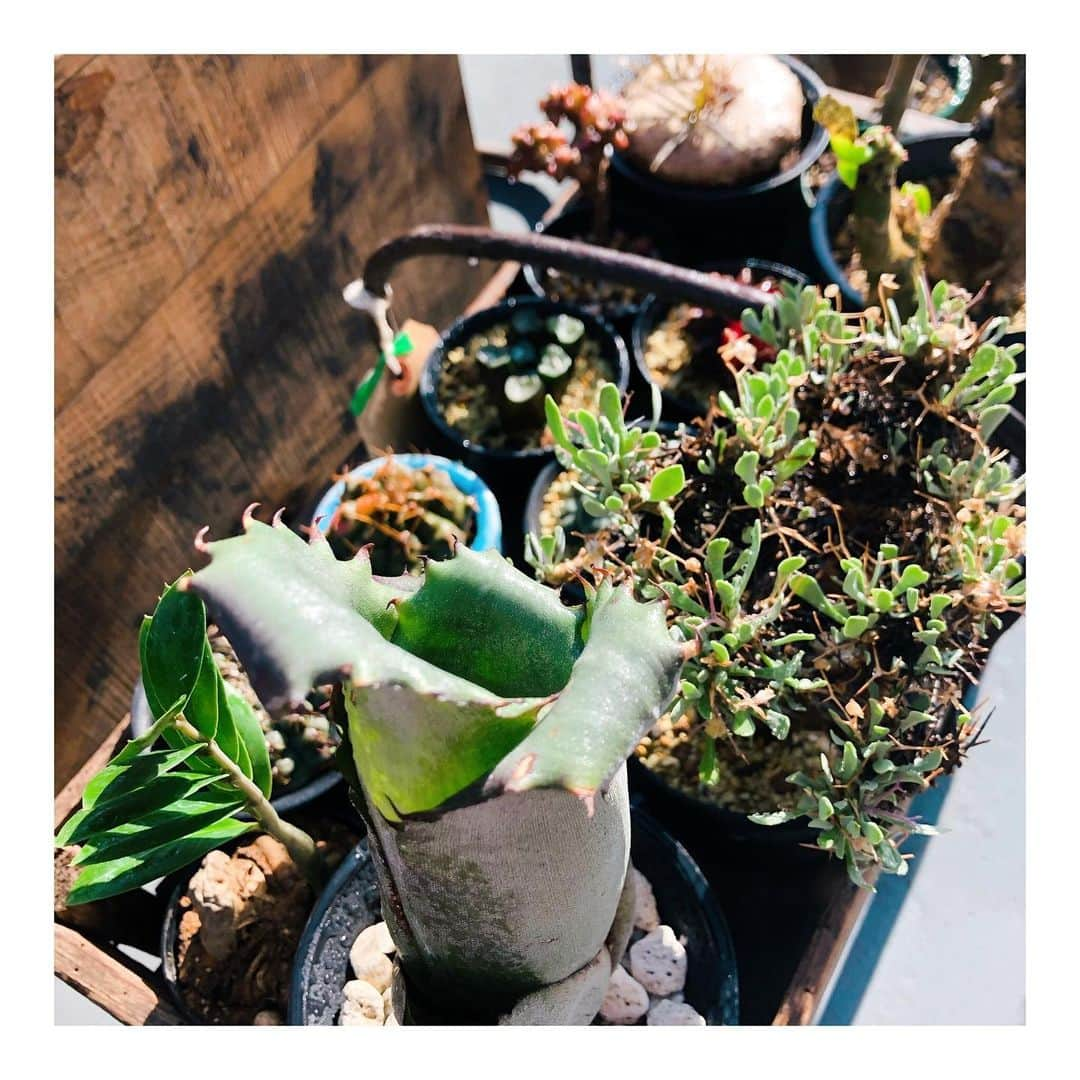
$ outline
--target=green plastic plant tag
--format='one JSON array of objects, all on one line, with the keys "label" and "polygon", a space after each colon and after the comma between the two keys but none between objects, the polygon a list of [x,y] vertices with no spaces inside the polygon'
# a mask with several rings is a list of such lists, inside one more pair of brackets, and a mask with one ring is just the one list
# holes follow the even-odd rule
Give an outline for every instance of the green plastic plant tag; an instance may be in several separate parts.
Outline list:
[{"label": "green plastic plant tag", "polygon": [[[356,418],[363,413],[381,378],[386,366],[386,356],[381,350],[373,368],[357,387],[350,402],[350,411]],[[393,344],[393,353],[395,357],[400,357],[411,352],[413,348],[412,342],[406,333],[400,332],[395,338]]]}]

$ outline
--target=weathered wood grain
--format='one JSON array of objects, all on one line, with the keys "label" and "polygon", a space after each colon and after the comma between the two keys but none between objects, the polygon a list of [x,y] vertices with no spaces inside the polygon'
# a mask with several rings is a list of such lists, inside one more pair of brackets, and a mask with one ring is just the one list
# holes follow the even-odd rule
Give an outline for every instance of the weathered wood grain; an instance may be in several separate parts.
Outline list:
[{"label": "weathered wood grain", "polygon": [[184,1021],[167,1000],[155,977],[119,953],[95,945],[75,930],[58,923],[54,927],[54,973],[122,1023],[130,1025],[177,1025]]},{"label": "weathered wood grain", "polygon": [[[57,179],[56,644],[57,788],[93,751],[125,709],[136,670],[135,631],[163,584],[191,564],[193,532],[206,523],[218,537],[230,531],[251,499],[298,509],[346,458],[358,439],[347,405],[354,384],[373,358],[364,321],[341,302],[340,291],[379,241],[425,221],[484,222],[486,201],[454,56],[388,57],[96,58],[60,89],[87,75],[110,70],[117,78],[98,105],[106,112],[96,144]],[[395,309],[441,326],[456,315],[479,286],[479,270],[445,259],[410,265],[396,283]],[[115,125],[131,124],[120,136],[102,137]],[[202,166],[188,153],[194,136]]]},{"label": "weathered wood grain", "polygon": [[[56,95],[56,290],[57,320],[88,360],[86,375],[94,373],[161,303],[175,286],[320,129],[387,58],[246,56],[242,57],[94,57],[58,87]],[[86,378],[70,387],[57,385],[58,406],[65,404]],[[59,342],[56,367],[67,368],[66,342]]]}]

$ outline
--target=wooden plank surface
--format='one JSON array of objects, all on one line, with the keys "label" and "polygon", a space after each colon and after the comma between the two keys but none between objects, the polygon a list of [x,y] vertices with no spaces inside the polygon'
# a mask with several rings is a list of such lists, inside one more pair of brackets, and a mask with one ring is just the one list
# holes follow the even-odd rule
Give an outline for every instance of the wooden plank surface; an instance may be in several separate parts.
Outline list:
[{"label": "wooden plank surface", "polygon": [[[486,199],[454,56],[388,57],[95,57],[58,85],[57,225],[55,490],[57,790],[99,745],[125,710],[137,668],[135,642],[139,619],[154,603],[163,583],[191,565],[193,534],[206,523],[219,538],[235,528],[244,505],[253,500],[299,510],[353,450],[358,433],[346,406],[356,381],[373,360],[366,325],[340,301],[340,292],[379,241],[423,222],[486,223]],[[443,326],[458,314],[483,281],[484,268],[434,258],[408,264],[395,281],[395,310]]]},{"label": "wooden plank surface", "polygon": [[845,877],[836,881],[834,897],[823,912],[808,945],[803,954],[773,1021],[775,1026],[804,1026],[814,1023],[822,1006],[824,994],[861,912],[871,895],[867,890],[858,889]]},{"label": "wooden plank surface", "polygon": [[129,1025],[175,1025],[183,1022],[155,978],[118,952],[96,945],[71,928],[54,923],[54,972],[60,978],[122,1023]]}]

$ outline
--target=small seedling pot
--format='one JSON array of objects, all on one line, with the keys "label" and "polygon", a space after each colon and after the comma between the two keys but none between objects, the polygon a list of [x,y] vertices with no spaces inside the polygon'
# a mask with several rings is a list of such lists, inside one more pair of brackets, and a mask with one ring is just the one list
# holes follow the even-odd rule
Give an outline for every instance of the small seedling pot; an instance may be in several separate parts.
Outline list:
[{"label": "small seedling pot", "polygon": [[468,545],[470,549],[477,551],[493,549],[502,553],[502,521],[498,501],[488,486],[475,472],[458,462],[434,455],[419,453],[409,453],[378,457],[363,463],[350,471],[347,477],[337,481],[324,493],[313,514],[311,525],[325,534],[329,529],[333,515],[342,501],[348,482],[373,476],[383,464],[391,460],[409,469],[420,469],[430,465],[447,475],[459,491],[475,500],[476,506],[473,535]]},{"label": "small seedling pot", "polygon": [[607,322],[577,306],[534,297],[521,297],[510,299],[460,319],[445,331],[425,363],[419,390],[424,410],[449,453],[463,460],[496,488],[499,482],[524,492],[537,469],[553,457],[551,448],[510,449],[487,447],[473,441],[452,427],[443,416],[437,393],[447,355],[453,349],[466,343],[471,336],[510,320],[515,312],[530,306],[542,318],[560,314],[574,316],[585,324],[587,336],[596,342],[611,371],[612,379],[621,392],[625,391],[629,376],[629,359],[625,343]]},{"label": "small seedling pot", "polygon": [[[727,924],[706,879],[686,850],[648,814],[636,807],[632,809],[631,859],[652,885],[662,919],[679,935],[685,935],[689,961],[685,998],[712,1025],[737,1025],[739,1017],[737,970],[734,949]],[[341,863],[312,912],[301,937],[294,964],[289,1001],[289,1025],[334,1025],[340,1008],[343,987],[350,978],[349,951],[360,931],[382,918],[374,867],[365,840]]]},{"label": "small seedling pot", "polygon": [[738,185],[691,185],[671,182],[648,172],[622,153],[612,154],[612,190],[616,207],[627,201],[636,208],[652,210],[668,231],[674,231],[700,261],[723,251],[753,250],[775,252],[785,249],[785,236],[793,226],[793,216],[807,213],[800,186],[801,178],[828,146],[828,132],[812,118],[815,105],[825,92],[825,84],[812,69],[790,56],[779,54],[778,58],[798,77],[805,97],[800,155],[789,167],[754,182]]},{"label": "small seedling pot", "polygon": [[[651,294],[645,301],[634,320],[631,336],[631,347],[637,375],[648,387],[656,383],[646,363],[646,346],[649,337],[673,305],[669,300]],[[704,271],[734,274],[748,266],[757,276],[773,276],[802,288],[810,283],[808,277],[800,271],[781,263],[753,258],[738,260],[726,260],[704,264],[699,268]],[[709,404],[674,394],[658,386],[663,404],[663,416],[668,421],[689,420],[702,416],[707,410]],[[738,320],[743,309],[733,307],[720,313]]]},{"label": "small seedling pot", "polygon": [[[835,173],[823,186],[810,215],[810,240],[822,282],[839,284],[846,308],[857,310],[865,308],[868,302],[850,283],[834,252],[833,245],[850,212],[851,193]],[[965,127],[962,132],[956,134],[909,137],[903,141],[909,156],[898,172],[898,184],[908,181],[924,182],[931,179],[955,176],[956,168],[951,156],[952,150],[971,135],[971,127]]]},{"label": "small seedling pot", "polygon": [[[679,259],[675,252],[667,250],[658,237],[666,232],[661,221],[659,230],[655,217],[612,205],[612,231],[623,231],[632,238],[644,237],[653,241],[656,247],[656,257],[677,263]],[[576,199],[570,206],[548,223],[538,222],[534,229],[537,233],[552,237],[575,240],[584,238],[590,233],[592,222],[592,210],[590,204]],[[629,328],[629,324],[645,300],[644,296],[637,300],[624,302],[579,303],[586,311],[611,320],[620,330]],[[533,295],[542,298],[550,298],[544,269],[527,263],[522,268],[523,277]]]}]

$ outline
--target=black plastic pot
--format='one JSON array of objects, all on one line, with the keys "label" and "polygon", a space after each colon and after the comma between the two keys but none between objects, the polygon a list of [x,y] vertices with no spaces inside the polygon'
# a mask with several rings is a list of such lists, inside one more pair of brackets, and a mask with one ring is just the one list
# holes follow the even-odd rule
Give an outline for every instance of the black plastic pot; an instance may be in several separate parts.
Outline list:
[{"label": "black plastic pot", "polygon": [[648,805],[706,823],[709,830],[726,843],[751,851],[758,851],[796,861],[820,858],[820,852],[801,846],[807,844],[814,845],[818,834],[800,819],[773,826],[763,826],[750,821],[745,814],[730,810],[715,802],[688,794],[676,788],[642,764],[635,756],[628,760],[628,772],[632,792],[640,794]]},{"label": "black plastic pot", "polygon": [[[452,452],[447,455],[461,459],[493,485],[510,477],[520,485],[523,473],[534,474],[537,468],[551,459],[554,452],[545,448],[511,450],[486,447],[471,441],[449,425],[442,414],[437,395],[437,389],[446,357],[450,350],[464,344],[472,335],[509,320],[515,311],[531,306],[542,317],[565,313],[580,319],[586,325],[586,334],[600,346],[601,354],[610,366],[620,393],[626,389],[629,376],[629,358],[624,340],[604,320],[576,306],[533,297],[516,297],[462,318],[445,331],[427,359],[420,381],[419,391],[424,410],[441,439]],[[502,493],[496,487],[496,493],[503,502]]]},{"label": "black plastic pot", "polygon": [[[636,807],[632,809],[631,860],[652,883],[661,917],[677,934],[686,936],[689,964],[685,997],[712,1025],[737,1025],[739,1016],[737,971],[733,944],[726,923],[706,879],[688,853],[648,814]],[[349,978],[349,949],[360,931],[381,918],[374,870],[365,841],[358,845],[337,870],[314,909],[303,932],[294,963],[288,1018],[290,1025],[331,1025],[336,1022],[343,986]]]},{"label": "black plastic pot", "polygon": [[[292,812],[322,795],[340,783],[343,778],[341,773],[328,763],[326,769],[315,775],[304,784],[289,789],[271,799],[271,804],[280,815]],[[146,733],[154,721],[140,676],[136,681],[132,698],[130,714],[130,733],[132,738],[136,738]]]},{"label": "black plastic pot", "polygon": [[[661,221],[659,229],[654,218],[619,206],[612,206],[612,229],[622,231],[634,238],[645,237],[654,242],[657,257],[678,263],[678,254],[666,248],[662,238],[666,232]],[[577,200],[549,223],[537,222],[535,232],[562,239],[583,239],[590,233],[592,224],[592,210],[590,204]],[[628,302],[588,303],[567,300],[559,302],[575,303],[594,314],[607,318],[616,323],[633,318],[645,299],[643,295],[640,299]],[[544,268],[526,263],[522,269],[523,276],[533,295],[541,298],[558,299],[549,287]]]},{"label": "black plastic pot", "polygon": [[650,209],[687,247],[687,255],[698,261],[749,249],[779,257],[789,249],[784,241],[794,224],[792,216],[807,213],[800,186],[801,177],[828,147],[828,132],[813,120],[814,105],[825,92],[825,84],[815,72],[792,56],[780,55],[776,58],[788,66],[800,80],[805,100],[800,157],[788,168],[752,183],[732,186],[679,184],[657,177],[616,151],[612,158],[611,188],[617,206],[627,203],[639,209]]},{"label": "black plastic pot", "polygon": [[[656,296],[649,296],[634,321],[631,333],[631,349],[637,373],[647,386],[654,382],[645,359],[646,344],[649,336],[673,305],[670,301]],[[707,272],[734,274],[747,266],[761,276],[768,275],[780,278],[802,288],[810,283],[807,275],[789,266],[768,260],[747,258],[706,263],[698,267]],[[707,410],[709,404],[678,396],[660,388],[664,417],[668,420],[690,420],[700,416]],[[733,308],[724,313],[735,319],[739,319],[742,309]]]},{"label": "black plastic pot", "polygon": [[[822,282],[839,284],[846,307],[860,310],[866,306],[868,300],[852,287],[833,250],[833,242],[850,213],[851,193],[835,173],[821,189],[810,216],[810,240]],[[952,150],[972,134],[969,126],[956,134],[907,137],[903,143],[908,152],[908,161],[898,170],[898,182],[914,181],[921,182],[934,178],[948,177],[955,174],[956,168],[951,156]]]}]

